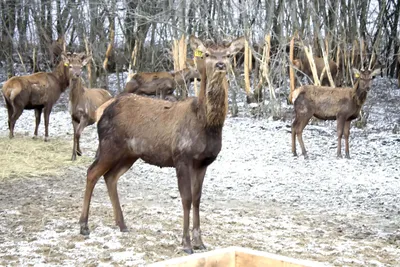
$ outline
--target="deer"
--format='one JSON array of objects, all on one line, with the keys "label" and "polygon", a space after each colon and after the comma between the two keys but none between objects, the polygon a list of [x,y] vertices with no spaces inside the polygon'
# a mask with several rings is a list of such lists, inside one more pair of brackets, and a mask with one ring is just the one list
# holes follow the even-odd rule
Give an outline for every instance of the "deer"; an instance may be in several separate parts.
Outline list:
[{"label": "deer", "polygon": [[291,135],[292,133],[292,150],[293,156],[297,156],[296,149],[296,135],[300,144],[303,157],[308,160],[307,152],[305,148],[302,136],[303,131],[312,116],[322,120],[337,120],[337,136],[338,140],[337,149],[337,157],[342,159],[341,144],[343,133],[345,140],[345,157],[350,159],[349,146],[349,141],[351,121],[355,119],[359,116],[362,107],[365,102],[372,83],[372,79],[382,71],[380,69],[370,70],[371,69],[359,70],[354,68],[353,71],[357,80],[353,87],[347,87],[337,88],[309,85],[302,86],[293,91],[293,97],[295,118],[292,124]]},{"label": "deer", "polygon": [[106,89],[94,88],[90,89],[83,87],[81,75],[83,67],[91,60],[91,56],[86,56],[85,53],[75,53],[66,57],[62,55],[64,63],[69,66],[70,76],[69,112],[71,116],[74,135],[71,161],[75,161],[77,155],[81,157],[82,153],[80,146],[80,137],[85,127],[94,124],[96,121],[96,109],[113,97],[111,95]]},{"label": "deer", "polygon": [[41,119],[42,110],[44,113],[45,135],[44,141],[49,141],[49,130],[48,130],[50,114],[54,105],[69,85],[69,69],[65,64],[65,62],[61,61],[52,72],[40,72],[28,75],[20,76],[15,76],[6,81],[3,86],[2,90],[6,105],[8,116],[9,137],[10,139],[14,137],[14,129],[16,122],[24,110],[35,109],[35,123],[34,138],[37,138],[38,134],[38,129]]},{"label": "deer", "polygon": [[195,78],[200,79],[200,74],[198,70],[196,65],[191,64],[187,63],[185,68],[179,71],[163,72],[144,72],[140,73],[132,74],[128,76],[128,81],[125,87],[124,92],[133,93],[140,95],[159,95],[161,99],[166,99],[166,95],[172,95],[176,87],[181,86],[187,86],[187,84],[195,79]]},{"label": "deer", "polygon": [[[297,69],[306,75],[310,77],[312,77],[312,73],[310,64],[308,58],[304,55],[298,59],[294,59],[292,63]],[[322,73],[325,68],[324,58],[314,56],[313,58],[317,71],[318,78],[320,78]],[[329,63],[329,69],[334,80],[337,75],[338,73],[338,68],[337,64],[333,61],[329,59],[328,65]],[[327,73],[324,70],[323,79],[322,77],[321,85],[325,86],[329,86],[330,85]]]},{"label": "deer", "polygon": [[[229,65],[230,57],[239,51],[244,45],[244,37],[239,38],[224,46],[215,44],[211,46],[205,46],[201,40],[192,35],[189,39],[190,47],[202,53],[204,67],[200,69],[201,75],[201,85],[198,97],[190,97],[178,102],[171,102],[160,99],[155,99],[134,94],[120,94],[106,108],[97,124],[99,140],[99,144],[95,160],[88,169],[82,211],[79,222],[81,235],[89,235],[88,221],[89,207],[93,190],[99,178],[103,175],[114,211],[115,222],[122,232],[128,231],[121,208],[117,191],[117,181],[139,158],[149,164],[161,167],[175,167],[183,210],[183,228],[182,241],[183,251],[189,254],[193,253],[193,249],[206,249],[201,237],[199,209],[203,182],[207,167],[215,161],[222,147],[222,131],[228,108],[228,84],[226,76]],[[193,227],[192,232],[193,242],[191,242],[189,230],[191,205],[193,208]]]}]

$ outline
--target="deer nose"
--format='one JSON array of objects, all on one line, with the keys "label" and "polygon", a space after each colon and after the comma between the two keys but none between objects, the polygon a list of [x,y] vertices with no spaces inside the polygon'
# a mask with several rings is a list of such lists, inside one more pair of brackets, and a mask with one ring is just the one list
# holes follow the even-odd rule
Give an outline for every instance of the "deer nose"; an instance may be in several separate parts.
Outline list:
[{"label": "deer nose", "polygon": [[223,62],[217,62],[215,66],[217,69],[221,70],[225,70],[226,66]]}]

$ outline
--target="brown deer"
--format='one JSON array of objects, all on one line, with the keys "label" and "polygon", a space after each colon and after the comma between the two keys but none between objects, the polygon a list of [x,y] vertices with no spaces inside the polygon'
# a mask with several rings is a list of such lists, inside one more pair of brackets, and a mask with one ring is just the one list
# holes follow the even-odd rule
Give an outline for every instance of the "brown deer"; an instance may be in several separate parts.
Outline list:
[{"label": "brown deer", "polygon": [[196,66],[188,63],[186,68],[179,71],[165,72],[147,72],[137,73],[132,75],[128,77],[128,81],[125,87],[124,92],[133,93],[140,95],[160,95],[160,99],[165,99],[167,95],[171,95],[177,86],[187,86],[189,82],[193,81],[195,78],[200,79],[200,74]]},{"label": "brown deer", "polygon": [[378,69],[373,71],[369,70],[362,70],[352,69],[357,79],[353,88],[349,87],[337,88],[307,85],[297,88],[293,93],[293,99],[295,114],[295,119],[292,124],[292,154],[297,157],[296,148],[296,135],[300,144],[304,158],[308,158],[302,137],[303,130],[312,116],[322,120],[337,120],[337,134],[338,138],[337,153],[338,158],[342,158],[341,147],[342,136],[344,133],[345,141],[345,154],[346,158],[350,158],[349,149],[350,122],[357,118],[363,105],[366,100],[368,91],[370,90],[372,79],[382,70]]},{"label": "brown deer", "polygon": [[96,109],[112,97],[107,90],[95,88],[89,89],[84,87],[82,83],[82,78],[80,77],[82,73],[82,68],[88,63],[91,57],[87,57],[84,53],[75,54],[65,57],[63,55],[63,61],[69,66],[70,72],[70,83],[69,106],[73,127],[74,134],[72,156],[71,160],[76,160],[76,155],[81,156],[82,154],[80,147],[80,137],[85,127],[96,122]]},{"label": "brown deer", "polygon": [[[80,234],[89,235],[88,221],[89,207],[94,187],[100,177],[104,176],[114,212],[115,220],[121,231],[127,231],[119,201],[117,190],[117,181],[139,158],[147,163],[161,167],[174,167],[176,171],[183,209],[183,234],[182,238],[183,250],[188,253],[193,253],[192,248],[199,249],[205,248],[201,238],[199,208],[203,181],[207,168],[216,158],[221,150],[222,140],[222,130],[228,109],[228,83],[226,77],[229,61],[229,56],[240,50],[244,44],[244,37],[237,39],[225,46],[215,45],[206,47],[198,38],[191,36],[190,41],[191,49],[203,52],[204,67],[201,71],[201,85],[199,97],[192,97],[179,102],[172,102],[140,96],[133,94],[121,94],[106,108],[98,124],[99,144],[97,157],[88,170],[82,213],[80,219]],[[189,216],[193,204],[193,247],[191,241],[189,231]]]},{"label": "brown deer", "polygon": [[35,111],[36,122],[34,134],[34,138],[36,138],[38,134],[38,129],[40,122],[42,111],[44,109],[45,133],[45,141],[48,141],[49,132],[48,131],[49,119],[52,108],[59,98],[69,85],[69,68],[67,68],[62,60],[51,73],[41,72],[23,76],[16,76],[11,78],[5,82],[2,89],[8,113],[9,138],[14,138],[14,128],[16,122],[22,113],[24,109],[34,109]]},{"label": "brown deer", "polygon": [[[308,59],[305,55],[301,57],[293,60],[293,65],[300,71],[304,74],[310,77],[314,77],[312,75],[311,67]],[[318,78],[320,78],[323,70],[325,69],[325,65],[324,60],[323,58],[314,56],[314,60],[317,71]],[[329,66],[332,77],[334,80],[337,75],[338,71],[338,67],[336,63],[334,61],[330,60],[329,61]],[[324,71],[323,77],[321,83],[321,85],[325,86],[329,86],[330,85],[327,73]]]}]

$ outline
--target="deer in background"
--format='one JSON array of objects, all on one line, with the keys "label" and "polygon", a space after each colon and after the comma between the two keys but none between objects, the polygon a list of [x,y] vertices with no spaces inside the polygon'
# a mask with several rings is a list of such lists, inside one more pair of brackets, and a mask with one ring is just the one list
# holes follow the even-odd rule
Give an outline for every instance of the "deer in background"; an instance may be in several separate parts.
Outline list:
[{"label": "deer in background", "polygon": [[22,113],[24,109],[35,109],[36,126],[35,124],[34,138],[36,138],[38,134],[38,128],[40,123],[42,111],[44,110],[45,134],[45,141],[49,141],[49,132],[48,130],[50,114],[54,105],[69,85],[69,68],[65,66],[65,62],[61,61],[51,73],[40,72],[29,75],[14,77],[5,82],[2,89],[8,113],[9,138],[14,138],[14,128],[16,122]]},{"label": "deer in background", "polygon": [[[304,74],[310,77],[314,77],[312,75],[311,67],[308,58],[304,55],[299,58],[293,60],[293,65],[300,71]],[[325,69],[325,65],[324,60],[323,58],[314,56],[313,58],[317,71],[318,78],[320,78],[323,70]],[[329,59],[329,68],[332,76],[334,80],[338,73],[338,68],[337,64],[333,61]],[[330,86],[329,80],[326,71],[324,71],[323,78],[322,77],[321,85],[326,86]]]},{"label": "deer in background", "polygon": [[[89,207],[93,190],[99,178],[104,176],[114,212],[115,220],[121,231],[127,231],[117,192],[117,180],[140,158],[147,163],[161,167],[175,167],[183,209],[183,233],[182,240],[183,250],[187,253],[192,253],[194,249],[205,249],[201,236],[199,210],[203,181],[207,168],[217,157],[221,149],[222,141],[222,131],[228,108],[228,84],[226,76],[231,55],[239,51],[244,45],[244,37],[237,39],[225,46],[218,45],[206,46],[197,38],[191,35],[190,40],[191,49],[203,52],[204,68],[200,69],[201,73],[201,83],[199,96],[176,102],[172,102],[140,96],[133,94],[122,94],[116,97],[105,110],[98,123],[99,145],[96,158],[89,168],[87,174],[86,188],[80,222],[80,234],[89,235],[88,221]],[[190,238],[189,229],[190,210],[193,204],[193,246]]]},{"label": "deer in background", "polygon": [[172,95],[177,86],[186,86],[196,78],[198,79],[200,78],[200,74],[195,64],[187,62],[186,68],[179,71],[165,72],[144,72],[140,73],[132,74],[128,77],[128,81],[125,87],[124,92],[133,93],[140,95],[160,95],[160,99],[166,99],[166,96]]},{"label": "deer in background", "polygon": [[83,67],[88,63],[91,57],[87,57],[84,53],[75,54],[65,57],[63,55],[63,60],[70,70],[70,83],[69,106],[73,127],[74,134],[72,156],[71,160],[76,160],[76,155],[81,156],[82,152],[80,148],[80,137],[85,127],[96,122],[96,109],[112,97],[107,90],[96,88],[89,89],[84,87],[83,85],[81,76]]},{"label": "deer in background", "polygon": [[344,133],[345,141],[345,152],[346,158],[350,158],[349,149],[349,140],[351,121],[358,117],[361,109],[366,100],[369,89],[370,91],[372,80],[375,75],[379,74],[382,70],[378,69],[373,71],[369,70],[362,70],[352,69],[357,79],[353,88],[349,87],[339,88],[326,87],[310,85],[306,85],[298,88],[293,92],[293,99],[295,114],[295,119],[292,124],[292,154],[297,157],[296,148],[296,135],[300,144],[304,158],[308,158],[302,137],[303,130],[312,116],[322,120],[337,120],[337,134],[338,138],[337,153],[338,158],[342,158],[341,145],[342,136]]}]

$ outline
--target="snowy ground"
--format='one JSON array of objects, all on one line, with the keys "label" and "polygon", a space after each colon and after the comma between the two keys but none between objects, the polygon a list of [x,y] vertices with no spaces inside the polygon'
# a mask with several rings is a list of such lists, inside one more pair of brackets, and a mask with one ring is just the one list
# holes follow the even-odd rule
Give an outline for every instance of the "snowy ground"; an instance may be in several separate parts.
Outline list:
[{"label": "snowy ground", "polygon": [[[268,119],[253,119],[246,116],[227,119],[223,137],[223,148],[217,160],[208,169],[204,185],[200,216],[204,240],[209,250],[230,246],[241,246],[303,259],[316,260],[333,266],[400,266],[400,135],[395,130],[396,124],[400,126],[400,89],[389,79],[377,79],[366,107],[370,110],[369,125],[364,129],[352,128],[350,144],[351,160],[336,159],[335,124],[321,123],[307,126],[303,136],[311,159],[293,158],[290,149],[290,121],[275,121]],[[79,234],[78,220],[82,203],[87,166],[67,167],[64,175],[57,177],[28,178],[24,177],[0,182],[0,265],[93,266],[142,266],[148,263],[183,255],[180,251],[182,212],[174,169],[154,167],[138,161],[119,181],[120,200],[130,232],[121,234],[114,225],[112,209],[103,180],[95,187],[89,220],[91,235],[87,240]],[[59,136],[71,140],[72,129],[66,107],[67,94],[64,94],[51,116],[50,137]],[[83,133],[82,141],[84,153],[93,157],[97,144],[96,126],[89,126]],[[34,118],[33,111],[25,111],[17,123],[16,133],[32,135]],[[0,114],[0,137],[7,136],[6,109],[1,101]],[[39,133],[45,132],[42,125]]]}]

